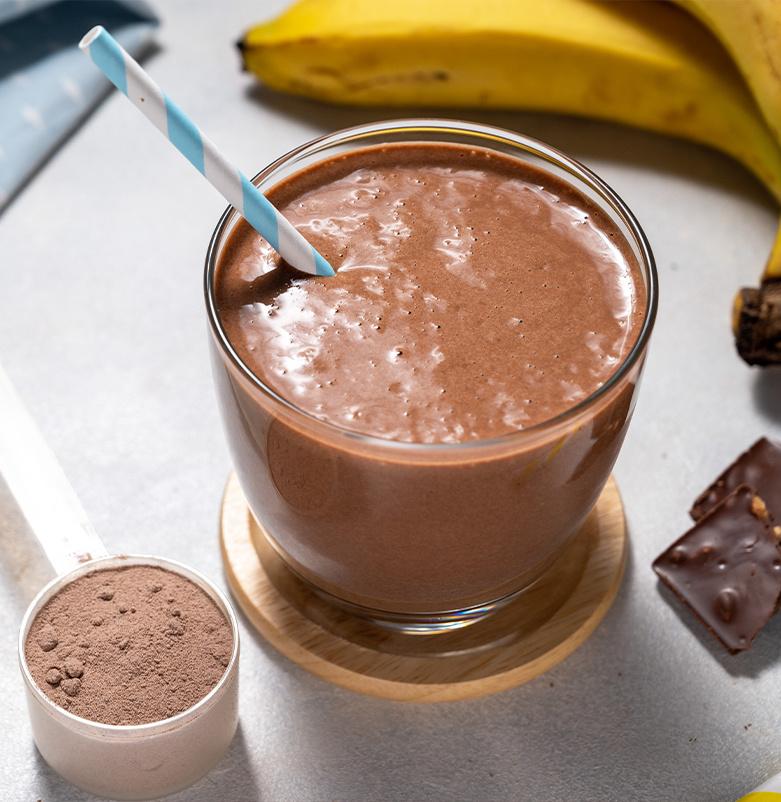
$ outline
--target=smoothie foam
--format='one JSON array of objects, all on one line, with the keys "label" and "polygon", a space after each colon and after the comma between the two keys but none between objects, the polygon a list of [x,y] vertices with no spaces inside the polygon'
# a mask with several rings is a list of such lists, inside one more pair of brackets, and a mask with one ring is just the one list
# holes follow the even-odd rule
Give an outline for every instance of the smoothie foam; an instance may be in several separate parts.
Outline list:
[{"label": "smoothie foam", "polygon": [[383,147],[337,158],[275,188],[268,196],[337,269],[337,277],[313,280],[283,265],[277,254],[246,224],[239,224],[228,244],[218,274],[217,305],[226,334],[246,365],[269,387],[311,416],[356,432],[402,442],[451,443],[492,437],[532,426],[559,415],[596,391],[615,371],[636,340],[643,319],[645,296],[639,268],[621,235],[586,197],[555,177],[503,155],[455,146],[408,144]]}]

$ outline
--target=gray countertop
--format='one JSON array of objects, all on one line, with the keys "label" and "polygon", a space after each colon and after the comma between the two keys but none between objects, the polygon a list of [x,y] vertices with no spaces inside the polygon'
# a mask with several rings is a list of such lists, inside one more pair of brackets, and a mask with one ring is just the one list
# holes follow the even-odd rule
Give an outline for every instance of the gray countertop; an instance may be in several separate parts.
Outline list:
[{"label": "gray countertop", "polygon": [[[730,658],[658,584],[649,563],[689,525],[687,511],[693,499],[734,457],[762,435],[781,438],[781,370],[750,370],[734,353],[728,317],[736,288],[756,284],[777,228],[778,207],[741,166],[706,148],[611,125],[550,116],[451,110],[434,115],[478,120],[520,131],[568,152],[603,176],[633,208],[654,247],[662,285],[659,315],[636,416],[615,472],[624,500],[630,535],[630,559],[617,599],[594,635],[566,661],[522,687],[477,700],[436,705],[394,703],[358,695],[315,678],[274,651],[242,617],[241,727],[225,758],[204,780],[171,800],[579,800],[735,800],[781,769],[781,615],[770,621],[748,653]],[[220,498],[230,467],[212,391],[201,283],[205,248],[225,202],[116,91],[56,154],[0,217],[0,359],[48,439],[110,552],[157,553],[189,563],[224,586],[217,531]],[[240,70],[233,43],[246,27],[285,6],[283,0],[226,3],[160,0],[159,51],[145,62],[151,75],[234,161],[250,174],[312,136],[369,120],[420,114],[417,110],[355,110],[330,107],[268,93]],[[0,655],[4,692],[0,756],[0,799],[77,801],[86,798],[51,771],[34,749],[15,655],[17,630],[27,604],[52,574],[0,480]]]}]

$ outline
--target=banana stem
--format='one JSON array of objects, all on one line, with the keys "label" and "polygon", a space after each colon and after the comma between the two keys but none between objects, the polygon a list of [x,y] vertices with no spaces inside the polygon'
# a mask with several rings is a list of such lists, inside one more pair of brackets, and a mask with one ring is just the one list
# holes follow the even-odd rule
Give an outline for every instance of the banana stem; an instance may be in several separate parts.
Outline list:
[{"label": "banana stem", "polygon": [[739,354],[748,364],[764,366],[781,364],[781,226],[763,274],[759,288],[742,288],[736,296],[733,308],[733,329]]}]

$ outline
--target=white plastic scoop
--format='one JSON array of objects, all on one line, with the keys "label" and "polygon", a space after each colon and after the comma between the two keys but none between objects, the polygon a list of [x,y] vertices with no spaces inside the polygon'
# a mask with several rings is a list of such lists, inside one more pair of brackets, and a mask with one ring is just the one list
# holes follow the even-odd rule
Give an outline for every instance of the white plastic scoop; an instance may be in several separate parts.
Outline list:
[{"label": "white plastic scoop", "polygon": [[[19,636],[19,657],[34,740],[44,759],[67,781],[86,792],[102,797],[123,800],[152,799],[179,791],[203,777],[219,761],[233,737],[238,721],[238,692],[239,636],[236,616],[222,592],[203,575],[178,562],[159,557],[142,555],[109,556],[56,458],[0,366],[0,473],[59,576],[42,589],[25,613]],[[35,683],[24,659],[26,637],[38,611],[64,586],[92,570],[132,565],[159,566],[188,578],[212,598],[229,623],[233,637],[233,649],[223,677],[206,697],[179,715],[149,724],[121,726],[97,723],[75,716],[52,702]]]}]

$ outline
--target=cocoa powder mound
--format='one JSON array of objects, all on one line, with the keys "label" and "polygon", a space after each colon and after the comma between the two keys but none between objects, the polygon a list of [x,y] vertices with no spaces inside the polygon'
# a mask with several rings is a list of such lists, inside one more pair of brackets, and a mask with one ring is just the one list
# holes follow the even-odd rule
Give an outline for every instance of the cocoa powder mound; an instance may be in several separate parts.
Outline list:
[{"label": "cocoa powder mound", "polygon": [[210,692],[224,674],[234,645],[230,624],[211,598],[192,581],[172,571],[150,565],[95,570],[66,585],[40,609],[31,627],[25,645],[25,659],[36,685],[56,704],[79,717],[106,724],[135,725],[163,720],[187,710]]}]

